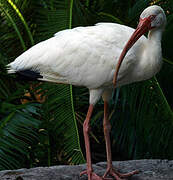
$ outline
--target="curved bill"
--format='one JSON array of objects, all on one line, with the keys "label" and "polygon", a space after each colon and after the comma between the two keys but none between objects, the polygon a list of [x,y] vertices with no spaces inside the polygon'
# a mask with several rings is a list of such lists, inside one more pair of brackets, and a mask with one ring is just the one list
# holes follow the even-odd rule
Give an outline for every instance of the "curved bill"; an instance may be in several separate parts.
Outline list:
[{"label": "curved bill", "polygon": [[151,21],[150,17],[149,17],[142,19],[140,17],[140,21],[136,29],[128,41],[123,50],[119,58],[115,71],[113,79],[113,83],[115,89],[116,88],[117,78],[120,67],[124,58],[128,51],[135,43],[141,36],[151,29]]}]

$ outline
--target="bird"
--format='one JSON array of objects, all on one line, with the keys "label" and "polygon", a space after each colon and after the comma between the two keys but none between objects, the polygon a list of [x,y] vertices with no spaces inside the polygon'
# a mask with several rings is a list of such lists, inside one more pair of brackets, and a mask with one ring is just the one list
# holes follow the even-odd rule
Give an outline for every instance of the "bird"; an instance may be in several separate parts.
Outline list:
[{"label": "bird", "polygon": [[[68,29],[58,32],[52,37],[33,46],[18,57],[12,62],[7,65],[8,73],[15,73],[19,75],[28,77],[32,80],[46,81],[56,83],[60,83],[86,87],[89,91],[89,105],[87,114],[83,126],[83,130],[86,153],[87,169],[79,174],[81,175],[87,174],[89,180],[109,180],[111,175],[113,179],[120,180],[138,173],[140,172],[137,170],[123,174],[119,172],[112,166],[112,161],[110,135],[111,125],[108,116],[109,102],[115,89],[118,87],[128,84],[149,79],[153,76],[160,70],[162,63],[161,41],[162,35],[166,25],[166,16],[163,9],[160,6],[152,5],[143,10],[140,16],[138,25],[136,29],[121,24],[105,22],[97,23],[96,25],[83,27],[76,27],[72,29]],[[92,165],[89,132],[91,131],[90,122],[94,106],[102,96],[104,103],[104,111],[103,126],[107,158],[107,167],[103,176],[100,176],[94,172]],[[144,36],[146,32],[148,32],[148,37]]]}]

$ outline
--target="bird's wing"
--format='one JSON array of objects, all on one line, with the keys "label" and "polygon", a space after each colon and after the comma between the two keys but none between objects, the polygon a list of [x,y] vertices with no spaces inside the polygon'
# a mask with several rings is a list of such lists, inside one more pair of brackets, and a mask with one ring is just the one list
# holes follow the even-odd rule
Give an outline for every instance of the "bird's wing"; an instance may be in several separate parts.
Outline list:
[{"label": "bird's wing", "polygon": [[[109,60],[109,62],[113,67],[113,69],[109,69],[111,73],[109,73],[111,77],[108,81],[112,83],[112,79],[114,74],[116,65],[118,62],[118,60],[123,49],[131,36],[135,30],[135,29],[132,28],[127,26],[114,23],[99,23],[95,25],[101,28],[99,29],[104,29],[105,33],[101,38],[103,42],[107,42],[107,40],[111,48],[110,47],[107,51],[111,56]],[[147,39],[145,36],[141,36],[141,37],[132,47],[128,52],[125,57],[121,66],[117,79],[117,86],[119,86],[130,83],[136,80],[135,79],[135,78],[139,78],[133,73],[135,73],[142,58],[145,47],[147,43]],[[113,48],[112,49],[112,50],[109,49]]]},{"label": "bird's wing", "polygon": [[23,75],[29,76],[33,76],[37,75],[35,73],[39,74],[40,75],[35,77],[37,77],[43,79],[41,80],[50,81],[54,81],[52,82],[58,81],[58,78],[63,80],[64,82],[64,78],[57,72],[52,69],[55,66],[58,59],[62,59],[63,54],[62,53],[62,46],[66,44],[65,39],[64,42],[61,38],[61,40],[57,41],[55,37],[53,37],[49,39],[41,42],[32,47],[28,50],[26,51],[18,57],[14,61],[7,65],[8,69],[8,72],[11,73],[19,72]]},{"label": "bird's wing", "polygon": [[[118,58],[125,44],[130,36],[134,30],[125,26],[120,25],[111,23],[102,23],[95,26],[85,27],[78,27],[70,30],[66,30],[56,33],[55,36],[45,41],[39,43],[28,50],[21,55],[13,62],[8,65],[11,72],[22,71],[27,70],[31,70],[38,73],[43,77],[39,79],[61,83],[68,83],[81,86],[85,86],[89,88],[94,88],[112,83],[113,75]],[[120,73],[120,77],[123,76],[134,62],[129,60],[128,62],[124,61],[126,65],[121,67]],[[132,58],[125,59],[133,59],[134,54],[131,49],[127,55]]]}]

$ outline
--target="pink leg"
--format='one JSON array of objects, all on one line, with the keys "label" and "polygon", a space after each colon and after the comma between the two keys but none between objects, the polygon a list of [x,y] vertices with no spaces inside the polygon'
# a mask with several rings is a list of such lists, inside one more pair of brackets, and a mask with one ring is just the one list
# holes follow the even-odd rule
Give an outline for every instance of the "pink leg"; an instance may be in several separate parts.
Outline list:
[{"label": "pink leg", "polygon": [[93,107],[92,103],[89,107],[87,115],[83,125],[83,131],[85,143],[86,152],[87,166],[87,170],[80,173],[80,175],[87,174],[88,176],[88,180],[102,180],[102,177],[100,177],[96,174],[93,172],[91,158],[90,144],[89,140],[89,136],[90,126],[89,124],[93,110],[94,105]]},{"label": "pink leg", "polygon": [[106,146],[107,158],[107,169],[103,177],[103,179],[106,179],[106,176],[109,174],[113,176],[116,180],[121,180],[121,178],[125,178],[133,175],[138,173],[138,171],[134,171],[124,174],[122,174],[117,171],[113,169],[112,162],[111,150],[110,135],[111,126],[108,116],[108,102],[105,101],[104,104],[104,122],[103,120],[104,133]]}]

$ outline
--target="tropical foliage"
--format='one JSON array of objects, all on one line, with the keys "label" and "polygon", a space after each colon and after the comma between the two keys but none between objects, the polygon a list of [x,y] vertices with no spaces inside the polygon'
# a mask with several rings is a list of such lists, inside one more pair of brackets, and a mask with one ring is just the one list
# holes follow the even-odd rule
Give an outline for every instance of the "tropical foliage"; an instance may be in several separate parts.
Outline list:
[{"label": "tropical foliage", "polygon": [[[46,166],[57,164],[77,164],[85,162],[84,153],[84,145],[82,133],[82,124],[84,120],[88,105],[88,93],[87,89],[80,87],[73,87],[70,85],[60,85],[48,83],[28,82],[19,79],[12,75],[7,75],[5,65],[12,61],[19,55],[30,47],[37,43],[50,37],[55,33],[61,30],[78,26],[83,26],[92,25],[101,21],[125,24],[135,28],[141,11],[146,7],[152,4],[157,4],[162,6],[166,12],[168,23],[165,31],[163,35],[163,56],[164,64],[162,70],[157,76],[150,80],[126,86],[116,90],[110,103],[110,117],[112,125],[112,137],[113,159],[163,158],[173,159],[173,111],[172,80],[171,75],[173,72],[172,48],[173,16],[172,12],[173,6],[172,0],[157,0],[153,1],[147,0],[73,0],[52,0],[48,1],[44,0],[0,0],[0,170],[25,167]],[[94,162],[105,160],[104,149],[104,143],[102,130],[103,104],[102,100],[100,100],[94,112],[92,120],[92,126],[95,131],[91,135]]]}]

